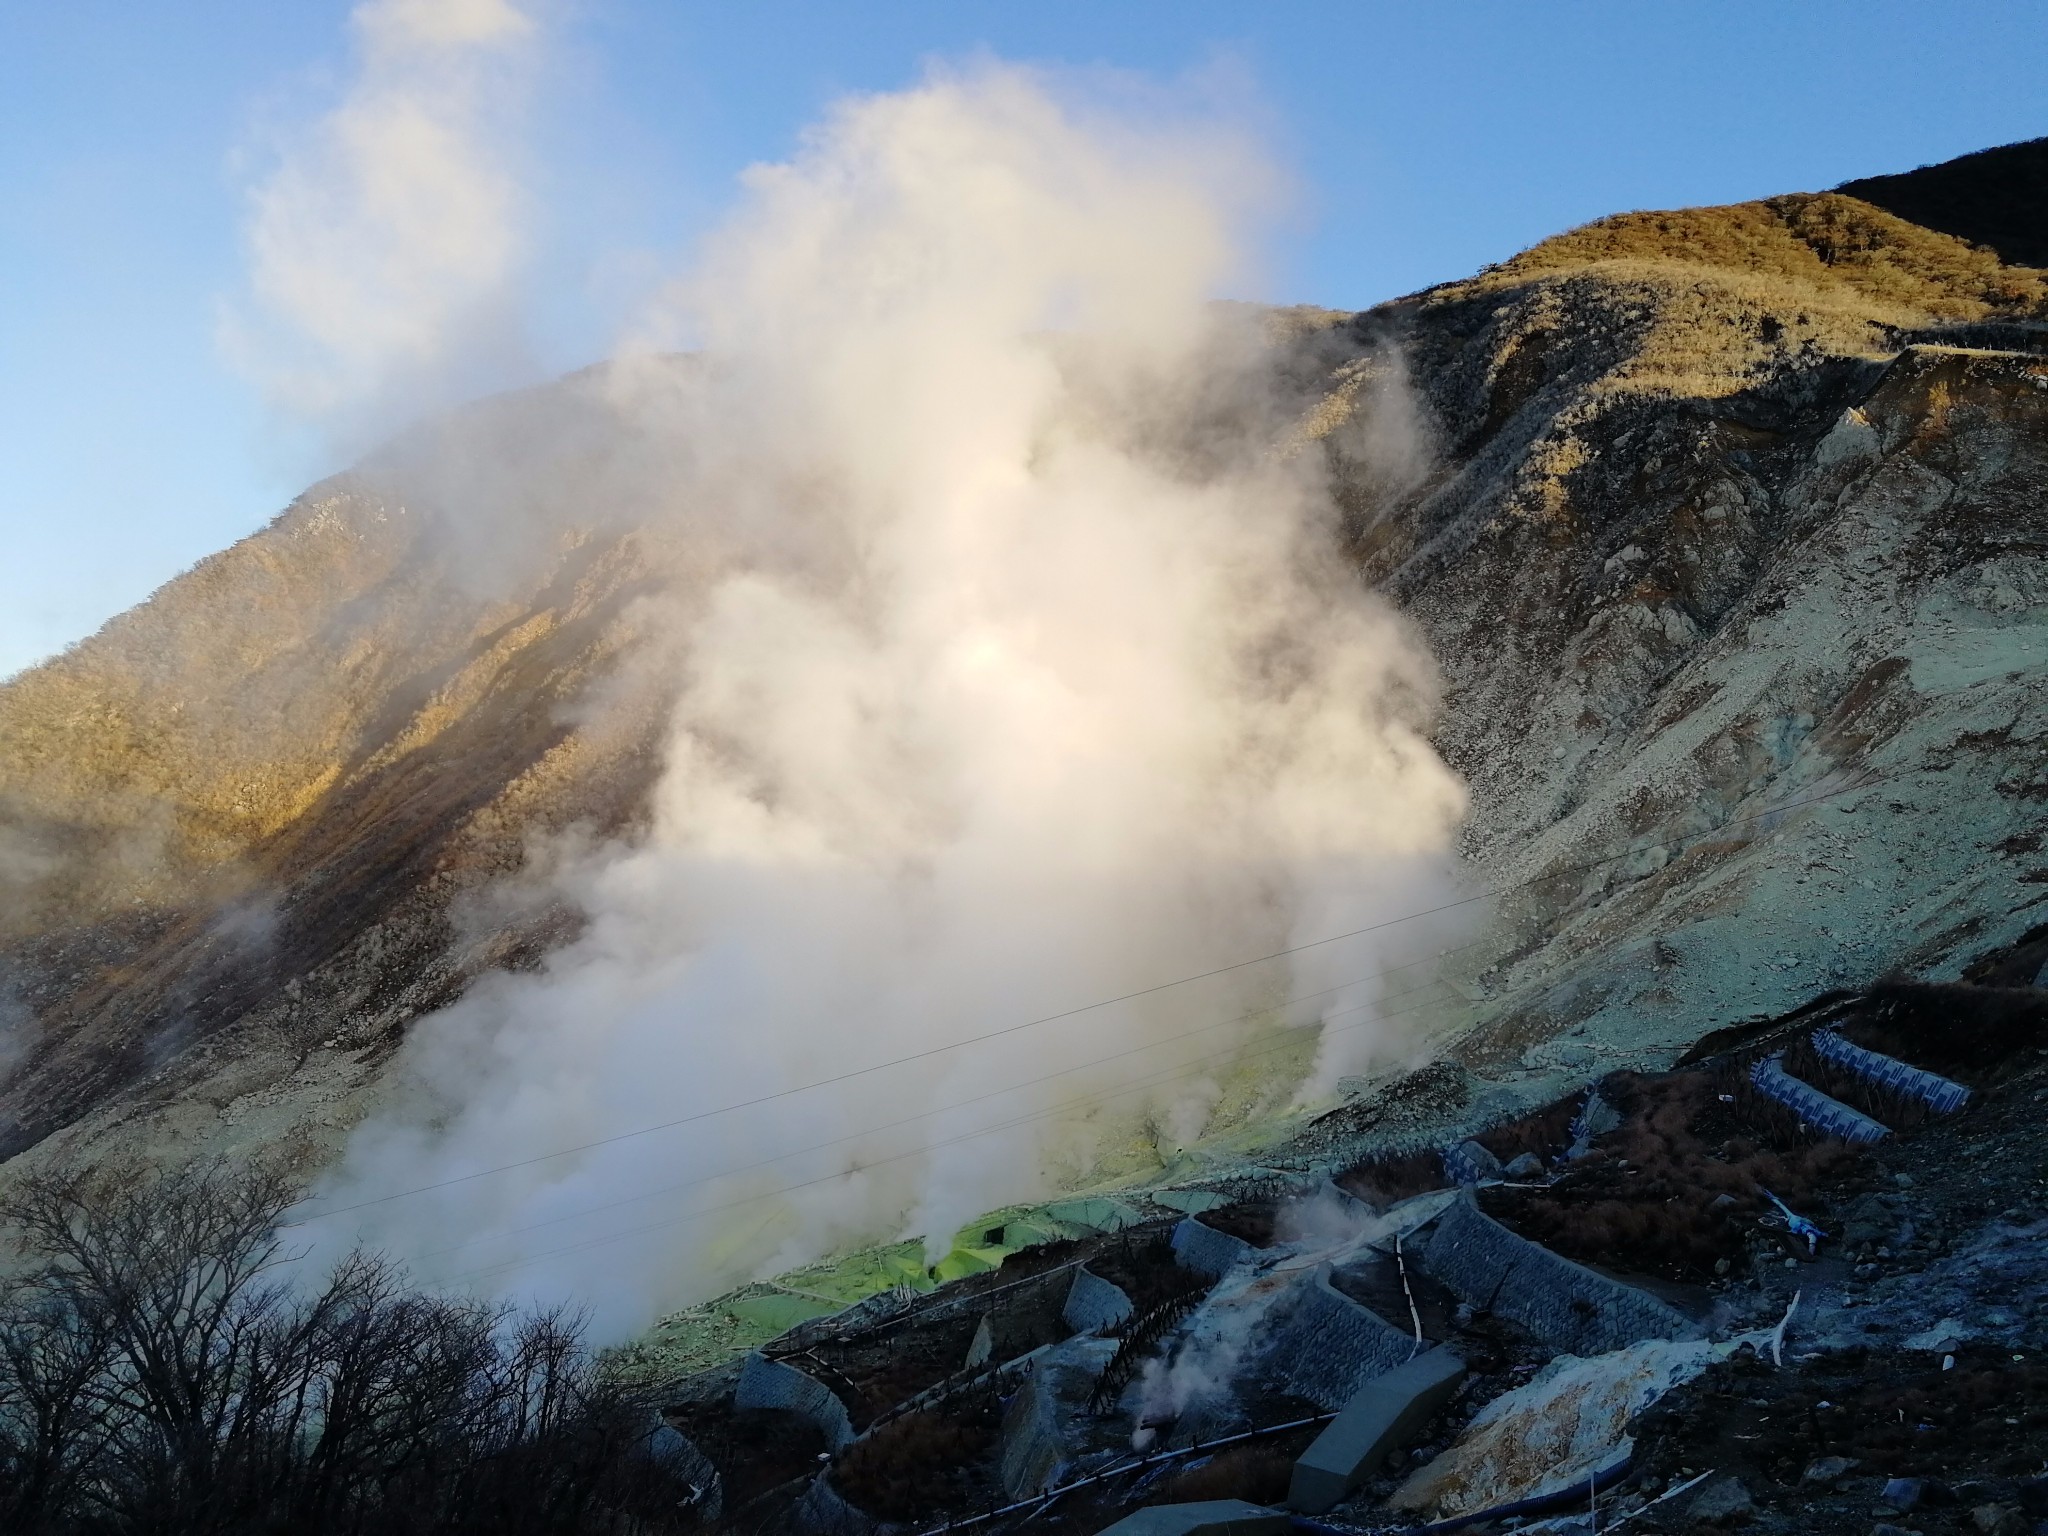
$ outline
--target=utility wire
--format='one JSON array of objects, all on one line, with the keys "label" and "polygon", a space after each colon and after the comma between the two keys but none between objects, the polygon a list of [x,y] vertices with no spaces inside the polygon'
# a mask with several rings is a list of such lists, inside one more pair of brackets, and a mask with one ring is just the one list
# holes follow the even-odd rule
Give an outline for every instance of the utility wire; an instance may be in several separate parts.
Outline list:
[{"label": "utility wire", "polygon": [[[1310,1001],[1393,975],[1401,971],[1436,962],[1447,956],[1473,947],[1484,941],[1475,939],[1461,945],[1450,947],[1421,958],[1345,980],[1323,989],[1301,994],[1245,1011],[1222,1020],[1091,1061],[1078,1066],[1009,1086],[950,1105],[940,1107],[900,1121],[892,1122],[876,1129],[889,1129],[919,1119],[943,1113],[1026,1087],[1032,1086],[1091,1066],[1100,1065],[1148,1050],[1157,1048],[1235,1024],[1248,1022],[1268,1014],[1276,1013],[1302,1002]],[[315,1224],[332,1216],[400,1197],[396,1196],[386,1196],[354,1205],[337,1207],[327,1211],[314,1213],[279,1225],[285,1227],[295,1227]],[[767,1159],[763,1162],[729,1170],[710,1177],[719,1178],[782,1159],[778,1157]],[[648,1196],[706,1181],[693,1180],[648,1192]],[[477,1174],[464,1177],[477,1177],[484,1173],[505,1171],[504,1167],[482,1170]],[[444,1185],[422,1186],[421,1192]],[[1403,992],[1392,995],[1396,998],[1410,994]],[[505,1167],[518,1167],[526,1164],[512,1164]],[[725,1111],[710,1111],[706,1114],[717,1114]],[[826,1084],[839,1079],[825,1079]],[[1425,985],[1434,986],[1440,983],[1432,982]],[[819,1145],[828,1146],[837,1143],[825,1143]],[[447,1183],[462,1182],[459,1180],[451,1180]],[[615,1204],[625,1204],[631,1201],[622,1201]],[[817,1147],[800,1150],[817,1150]],[[593,1145],[603,1145],[607,1143],[600,1142]],[[571,1216],[557,1219],[573,1219]],[[798,1155],[793,1153],[782,1156]],[[640,1196],[635,1199],[648,1197]]]},{"label": "utility wire", "polygon": [[[1296,1003],[1330,995],[1423,962],[1410,962],[1408,966],[1390,968],[1190,1030],[912,1115],[700,1177],[665,1185],[616,1201],[586,1208],[523,1227],[491,1230],[445,1248],[420,1254],[421,1260],[442,1257],[476,1243],[528,1233],[621,1208],[662,1195],[707,1184],[936,1117],[1136,1055],[1155,1050],[1286,1009]],[[1420,987],[1377,997],[1367,1004],[1336,1010],[1319,1023],[1356,1011],[1358,1007],[1377,1005],[1441,988],[1442,981],[1431,981]],[[1457,948],[1471,948],[1478,941]]]},{"label": "utility wire", "polygon": [[1559,876],[1582,872],[1656,848],[1702,840],[1812,804],[1817,804],[1891,781],[1897,774],[1862,775],[1856,782],[1727,822],[1702,832],[1638,845],[1571,865],[1547,869],[1523,880],[1322,938],[950,1042],[804,1084],[669,1120],[316,1212],[291,1224],[299,1225],[430,1192],[788,1098],[1168,990],[1497,898]]},{"label": "utility wire", "polygon": [[[1219,1052],[1191,1067],[1157,1074],[1119,1088],[1082,1096],[1051,1107],[863,1163],[858,1170],[844,1170],[789,1184],[775,1190],[706,1206],[621,1231],[459,1272],[449,1278],[463,1280],[625,1240],[711,1215],[779,1199],[797,1191],[843,1180],[853,1173],[913,1159],[942,1148],[1016,1128],[1082,1108],[1145,1092],[1173,1081],[1205,1071],[1211,1061],[1234,1056],[1237,1060],[1254,1059],[1286,1049],[1291,1042],[1280,1042],[1262,1050],[1243,1053]],[[1344,1034],[1414,1010],[1404,1009],[1325,1031],[1325,1035]],[[1372,1007],[1368,1002],[1334,1015]]]},{"label": "utility wire", "polygon": [[[1286,1050],[1291,1042],[1284,1041],[1269,1046],[1264,1051],[1239,1052],[1231,1049],[1196,1058],[1194,1064],[1152,1075],[1114,1090],[1086,1095],[1050,1108],[961,1134],[905,1152],[871,1160],[862,1165],[862,1170],[847,1170],[793,1183],[780,1189],[682,1213],[681,1215],[660,1220],[603,1237],[585,1240],[535,1255],[523,1256],[460,1273],[454,1279],[467,1279],[505,1269],[516,1268],[542,1258],[548,1258],[631,1238],[698,1218],[734,1209],[739,1209],[767,1201],[781,1198],[797,1190],[834,1182],[848,1177],[851,1171],[864,1171],[865,1169],[911,1159],[948,1146],[1017,1127],[1091,1105],[1105,1103],[1134,1094],[1149,1091],[1166,1083],[1186,1078],[1207,1070],[1209,1064],[1233,1056],[1238,1060],[1254,1059]],[[1428,1004],[1419,1003],[1409,1007],[1385,1012],[1375,1012],[1372,1018],[1333,1029],[1327,1027],[1329,1019],[1376,1006],[1378,1003],[1388,999],[1379,999],[1337,1011],[1325,1018],[1324,1036],[1347,1033],[1360,1028],[1365,1028],[1421,1009]],[[1886,781],[1891,776],[1867,777],[1856,783],[1803,801],[1775,808],[1756,817],[1744,818],[1749,821],[1762,820],[1768,816],[1796,807],[1797,804],[1815,803]],[[782,1157],[765,1160],[749,1167],[766,1166],[775,1162],[803,1154],[803,1152],[821,1150],[837,1143],[822,1144],[821,1146],[783,1155]],[[1394,995],[1396,998],[1426,992],[1444,985],[1440,980]],[[691,1185],[715,1182],[718,1179],[749,1170],[750,1168],[735,1169],[697,1181],[691,1181]],[[916,1116],[878,1128],[877,1131],[896,1127],[930,1116],[926,1115]],[[490,1238],[517,1235],[517,1232],[485,1233],[478,1241]],[[1379,974],[1391,974],[1395,970],[1411,968],[1426,961],[1408,962],[1407,964]],[[1255,1016],[1258,1011],[1272,1011],[1288,1004],[1271,1005],[1267,1010],[1255,1010],[1254,1013],[1240,1016],[1240,1019]],[[1358,982],[1348,982],[1327,991],[1338,991],[1349,985],[1356,985]],[[1068,1073],[1052,1074],[1035,1082],[1050,1081],[1050,1077],[1069,1075]],[[1222,1026],[1207,1026],[1202,1030],[1188,1032],[1191,1035]],[[864,1132],[841,1140],[857,1139],[858,1135],[875,1134],[876,1132]],[[1481,941],[1471,941],[1457,949],[1466,949]],[[1612,860],[1588,861],[1588,867],[1601,862],[1608,862]],[[1519,888],[1517,885],[1502,888],[1502,892]],[[1301,1000],[1324,994],[1307,994]],[[1035,1083],[1016,1085],[1017,1087],[1033,1086]],[[947,1112],[944,1109],[930,1112],[932,1114]],[[577,1214],[596,1214],[595,1210]],[[1720,831],[1735,823],[1724,824]],[[983,1095],[982,1098],[998,1096],[995,1094]],[[1373,977],[1360,978],[1360,981],[1374,979]],[[1454,953],[1456,950],[1445,950],[1443,953]],[[455,1251],[454,1249],[442,1250],[442,1253]],[[1236,1018],[1225,1023],[1239,1022]],[[1135,1052],[1119,1053],[1126,1056]],[[998,1090],[998,1093],[1016,1090]],[[964,1101],[966,1103],[978,1102],[975,1100]],[[1649,844],[1648,846],[1661,846],[1660,844]],[[1069,1070],[1084,1070],[1084,1067]],[[949,1106],[950,1109],[964,1106]],[[560,1219],[575,1219],[574,1216]],[[619,1202],[618,1205],[632,1202]]]}]

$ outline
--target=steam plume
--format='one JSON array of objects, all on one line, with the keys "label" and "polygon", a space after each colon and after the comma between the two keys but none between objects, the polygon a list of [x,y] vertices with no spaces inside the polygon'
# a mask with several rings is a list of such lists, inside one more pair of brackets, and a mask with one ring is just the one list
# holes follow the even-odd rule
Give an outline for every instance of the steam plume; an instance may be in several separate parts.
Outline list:
[{"label": "steam plume", "polygon": [[508,150],[536,28],[512,0],[365,0],[351,14],[359,67],[342,101],[308,130],[290,137],[269,176],[252,190],[247,231],[251,294],[222,324],[223,345],[292,417],[320,421],[344,441],[356,442],[491,376],[490,360],[518,347],[512,292],[524,253],[523,204]]},{"label": "steam plume", "polygon": [[614,1330],[644,1324],[653,1309],[862,1240],[923,1234],[940,1250],[972,1215],[1202,1129],[1227,1055],[1272,1021],[1230,1022],[1268,1004],[1290,1024],[1331,1016],[1322,1072],[1401,1047],[1398,1024],[1371,1028],[1389,943],[1378,933],[1262,965],[1235,964],[1420,907],[1463,799],[1421,735],[1433,686],[1426,661],[1339,555],[1318,461],[1274,452],[1287,413],[1256,318],[1210,300],[1244,272],[1245,226],[1262,211],[1235,189],[1269,184],[1252,148],[1223,129],[1094,113],[1027,72],[990,65],[839,107],[789,163],[752,171],[742,206],[603,382],[608,405],[639,440],[666,443],[660,484],[638,488],[676,564],[659,616],[676,704],[653,826],[643,842],[566,860],[557,881],[589,925],[537,975],[495,978],[416,1030],[407,1051],[413,1099],[360,1129],[326,1207],[452,1179],[661,1122],[687,1123],[356,1211],[344,1217],[435,1275],[583,1297]]}]

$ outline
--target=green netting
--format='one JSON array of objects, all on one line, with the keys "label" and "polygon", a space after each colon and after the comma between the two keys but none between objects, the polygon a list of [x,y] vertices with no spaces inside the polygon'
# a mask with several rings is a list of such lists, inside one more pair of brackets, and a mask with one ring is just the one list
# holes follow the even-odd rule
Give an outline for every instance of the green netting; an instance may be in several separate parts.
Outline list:
[{"label": "green netting", "polygon": [[1135,1208],[1121,1201],[1099,1197],[1092,1197],[1054,1203],[1044,1207],[1046,1213],[1060,1223],[1092,1232],[1113,1232],[1138,1224],[1143,1220],[1142,1214]]},{"label": "green netting", "polygon": [[735,1300],[727,1305],[727,1310],[745,1322],[777,1334],[812,1318],[841,1310],[835,1302],[784,1292]]},{"label": "green netting", "polygon": [[1156,1204],[1191,1215],[1230,1204],[1228,1197],[1211,1190],[1185,1190],[1156,1191],[1150,1197]]},{"label": "green netting", "polygon": [[1073,1234],[1071,1230],[1048,1219],[1027,1219],[1008,1221],[1003,1228],[1003,1246],[1012,1250],[1019,1250],[1065,1239]]},{"label": "green netting", "polygon": [[1013,1250],[1005,1247],[957,1247],[933,1269],[934,1278],[943,1283],[997,1268]]},{"label": "green netting", "polygon": [[926,1289],[931,1283],[925,1273],[922,1243],[910,1242],[857,1251],[826,1265],[816,1266],[781,1277],[782,1286],[801,1293],[820,1296],[850,1305],[877,1293],[904,1284]]}]

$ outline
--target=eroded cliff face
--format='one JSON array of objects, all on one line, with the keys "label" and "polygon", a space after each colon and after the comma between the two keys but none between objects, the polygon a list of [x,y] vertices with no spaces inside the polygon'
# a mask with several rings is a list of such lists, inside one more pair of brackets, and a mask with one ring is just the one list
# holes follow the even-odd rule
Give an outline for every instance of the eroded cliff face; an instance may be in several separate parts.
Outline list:
[{"label": "eroded cliff face", "polygon": [[1785,1008],[1823,988],[1864,983],[1893,968],[1940,971],[2038,921],[2048,632],[2048,359],[2040,354],[2041,277],[1837,195],[1603,221],[1486,274],[1352,322],[1399,345],[1449,447],[1433,483],[1402,498],[1358,498],[1364,563],[1424,629],[1448,681],[1439,745],[1474,788],[1467,847],[1479,884],[1506,892],[1464,978],[1469,1002],[1438,1025],[1473,1065],[1503,1071],[1663,1054],[1730,1018]]},{"label": "eroded cliff face", "polygon": [[[1428,1026],[1475,1069],[1508,1079],[1669,1052],[1717,1024],[1903,966],[1940,972],[2038,920],[2048,758],[2048,357],[2042,356],[2043,275],[1837,195],[1601,221],[1473,278],[1353,317],[1300,312],[1276,328],[1275,377],[1299,407],[1285,451],[1329,454],[1361,568],[1412,616],[1446,677],[1437,744],[1474,789],[1466,849],[1474,889],[1504,889],[1473,945],[1445,962],[1455,991]],[[0,688],[0,861],[11,1068],[0,1090],[0,1153],[48,1157],[278,1146],[310,1170],[329,1158],[375,1093],[404,1027],[492,967],[531,963],[573,928],[576,914],[518,899],[519,872],[561,837],[631,837],[660,766],[664,662],[635,601],[680,579],[673,557],[603,510],[607,449],[521,441],[517,405],[481,408],[467,428],[509,505],[537,473],[588,486],[581,530],[522,542],[517,557],[474,542],[390,460],[314,489],[263,532],[208,561],[84,644]],[[1368,401],[1402,400],[1433,453],[1370,442]]]}]

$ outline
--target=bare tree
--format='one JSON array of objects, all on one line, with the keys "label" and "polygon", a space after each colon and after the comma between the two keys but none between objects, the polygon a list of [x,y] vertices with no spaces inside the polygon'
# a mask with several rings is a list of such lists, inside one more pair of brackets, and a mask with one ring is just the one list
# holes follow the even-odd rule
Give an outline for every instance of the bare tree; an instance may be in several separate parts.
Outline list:
[{"label": "bare tree", "polygon": [[22,1276],[0,1302],[0,1529],[24,1533],[147,1532],[176,1536],[269,1531],[384,1536],[441,1533],[663,1532],[684,1527],[687,1492],[647,1450],[655,1417],[607,1376],[581,1343],[582,1319],[560,1311],[520,1315],[478,1300],[420,1292],[382,1258],[357,1252],[314,1288],[289,1282],[277,1222],[294,1197],[290,1182],[272,1172],[207,1164],[156,1177],[54,1176],[26,1180],[0,1209],[20,1253]]}]

